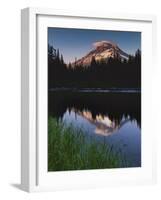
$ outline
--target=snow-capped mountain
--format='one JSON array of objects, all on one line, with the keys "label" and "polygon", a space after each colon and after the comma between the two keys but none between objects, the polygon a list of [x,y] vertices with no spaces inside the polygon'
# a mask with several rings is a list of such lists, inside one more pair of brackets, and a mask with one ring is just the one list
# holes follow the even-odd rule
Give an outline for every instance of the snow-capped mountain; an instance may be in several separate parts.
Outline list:
[{"label": "snow-capped mountain", "polygon": [[79,66],[77,65],[89,66],[93,57],[96,61],[107,60],[111,57],[113,58],[128,59],[129,55],[122,50],[115,44],[113,42],[107,41],[98,41],[93,44],[95,48],[92,50],[87,54],[83,57],[79,59],[72,63],[72,65]]}]

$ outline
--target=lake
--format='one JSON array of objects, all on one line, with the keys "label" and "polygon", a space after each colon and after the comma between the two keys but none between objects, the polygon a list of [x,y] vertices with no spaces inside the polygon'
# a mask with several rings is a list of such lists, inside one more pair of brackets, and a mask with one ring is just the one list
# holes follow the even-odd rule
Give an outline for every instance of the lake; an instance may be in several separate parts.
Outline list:
[{"label": "lake", "polygon": [[112,146],[114,151],[121,152],[124,157],[126,164],[122,162],[122,167],[127,167],[127,162],[129,167],[141,167],[141,95],[140,91],[127,89],[128,90],[92,90],[61,90],[57,89],[55,90],[50,90],[48,94],[48,112],[49,116],[53,116],[67,125],[72,125],[76,128],[81,128],[87,134],[87,138],[94,137],[95,139],[104,141],[108,144]]}]

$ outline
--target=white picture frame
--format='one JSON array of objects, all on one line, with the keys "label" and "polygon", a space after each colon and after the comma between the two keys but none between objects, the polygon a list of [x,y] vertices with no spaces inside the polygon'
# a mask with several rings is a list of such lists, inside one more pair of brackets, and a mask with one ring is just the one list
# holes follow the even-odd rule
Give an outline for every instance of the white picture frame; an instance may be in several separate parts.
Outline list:
[{"label": "white picture frame", "polygon": [[[50,191],[66,189],[83,188],[88,188],[105,187],[113,185],[132,184],[151,184],[156,182],[156,162],[155,133],[150,136],[150,130],[152,130],[152,126],[153,116],[151,116],[151,102],[150,98],[152,89],[151,78],[153,67],[155,67],[156,29],[156,21],[155,16],[147,15],[117,14],[104,13],[100,11],[96,13],[79,11],[70,11],[36,8],[26,8],[22,10],[21,21],[21,91],[21,185],[22,189],[29,192],[38,191]],[[47,73],[46,68],[41,65],[46,62],[45,55],[42,59],[46,47],[44,45],[47,39],[43,39],[46,27],[54,25],[64,27],[69,22],[68,27],[76,27],[93,28],[97,29],[98,27],[104,29],[104,22],[108,21],[109,20],[111,24],[116,23],[115,27],[118,26],[118,31],[122,26],[124,30],[141,30],[145,38],[142,45],[144,60],[143,58],[142,81],[143,92],[142,103],[142,120],[144,120],[143,127],[143,143],[144,143],[142,151],[145,158],[143,167],[136,169],[115,169],[93,170],[89,170],[66,172],[54,172],[54,174],[50,174],[46,171],[46,167],[47,147],[47,134],[41,132],[47,127],[47,116],[46,112],[47,108],[46,92],[47,81],[44,77]],[[149,118],[147,117],[147,110],[148,108]],[[44,105],[41,110],[40,105]],[[151,50],[147,49],[148,45]],[[85,19],[87,23],[83,23]],[[38,60],[40,56],[42,60]]]}]

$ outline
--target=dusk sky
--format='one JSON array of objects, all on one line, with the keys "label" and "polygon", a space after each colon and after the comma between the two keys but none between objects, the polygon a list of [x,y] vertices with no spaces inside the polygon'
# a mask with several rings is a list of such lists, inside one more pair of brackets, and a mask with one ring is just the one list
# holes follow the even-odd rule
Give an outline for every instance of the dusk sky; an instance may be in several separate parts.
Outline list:
[{"label": "dusk sky", "polygon": [[55,49],[59,49],[60,53],[63,54],[64,60],[66,63],[73,62],[76,58],[78,59],[85,55],[94,48],[93,43],[100,41],[106,41],[104,40],[110,41],[116,44],[124,51],[129,54],[135,54],[135,52],[138,48],[141,49],[141,33],[139,32],[116,31],[100,30],[77,29],[63,28],[48,28],[48,43],[54,47]]}]

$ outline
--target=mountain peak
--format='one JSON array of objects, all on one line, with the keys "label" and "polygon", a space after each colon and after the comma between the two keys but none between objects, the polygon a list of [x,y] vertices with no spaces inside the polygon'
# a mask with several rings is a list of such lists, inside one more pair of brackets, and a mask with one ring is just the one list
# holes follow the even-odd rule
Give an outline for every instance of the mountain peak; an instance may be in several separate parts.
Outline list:
[{"label": "mountain peak", "polygon": [[88,66],[90,65],[93,58],[95,58],[95,60],[99,62],[99,61],[103,60],[107,61],[110,57],[113,58],[128,59],[129,55],[122,50],[114,43],[110,41],[106,41],[102,40],[103,41],[98,41],[93,43],[93,45],[95,48],[93,49],[83,57],[73,63],[73,65],[77,66],[80,65],[84,66]]}]

